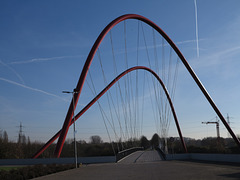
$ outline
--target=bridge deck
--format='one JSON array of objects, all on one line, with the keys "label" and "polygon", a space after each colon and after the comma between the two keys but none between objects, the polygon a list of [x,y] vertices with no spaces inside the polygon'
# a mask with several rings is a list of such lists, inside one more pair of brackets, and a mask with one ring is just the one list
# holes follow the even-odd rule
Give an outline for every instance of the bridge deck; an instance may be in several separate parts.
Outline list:
[{"label": "bridge deck", "polygon": [[157,156],[156,151],[145,151],[147,152],[140,151],[132,154],[118,163],[98,164],[83,166],[77,169],[74,169],[54,174],[42,177],[35,179],[42,180],[51,180],[78,179],[91,180],[95,179],[102,180],[119,179],[130,180],[153,179],[151,180],[166,179],[178,179],[185,180],[212,179],[216,179],[220,180],[225,179],[240,179],[240,166],[218,164],[182,161],[161,161]]},{"label": "bridge deck", "polygon": [[117,163],[135,163],[150,162],[161,161],[161,159],[157,151],[138,151],[136,152],[131,154],[125,158],[124,158]]}]

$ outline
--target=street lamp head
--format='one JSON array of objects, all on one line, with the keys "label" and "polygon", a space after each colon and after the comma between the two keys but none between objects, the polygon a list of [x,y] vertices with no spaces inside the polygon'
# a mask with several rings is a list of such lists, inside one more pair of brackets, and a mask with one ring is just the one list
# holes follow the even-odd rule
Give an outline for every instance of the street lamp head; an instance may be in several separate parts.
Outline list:
[{"label": "street lamp head", "polygon": [[75,88],[72,92],[70,91],[62,91],[62,93],[73,93],[71,94],[75,93],[79,93],[79,90],[78,92]]},{"label": "street lamp head", "polygon": [[73,92],[67,91],[62,91],[62,93],[71,93]]},{"label": "street lamp head", "polygon": [[76,88],[72,91],[75,93],[79,93],[79,90],[78,92]]}]

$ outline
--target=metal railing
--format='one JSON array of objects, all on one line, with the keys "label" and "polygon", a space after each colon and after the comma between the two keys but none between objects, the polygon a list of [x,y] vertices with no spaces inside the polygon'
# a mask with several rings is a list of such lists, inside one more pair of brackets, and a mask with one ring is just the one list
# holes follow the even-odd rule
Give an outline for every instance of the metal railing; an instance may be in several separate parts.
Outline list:
[{"label": "metal railing", "polygon": [[145,149],[142,147],[134,147],[129,149],[128,149],[118,152],[116,156],[116,162],[117,162],[123,158],[137,151],[140,151]]}]

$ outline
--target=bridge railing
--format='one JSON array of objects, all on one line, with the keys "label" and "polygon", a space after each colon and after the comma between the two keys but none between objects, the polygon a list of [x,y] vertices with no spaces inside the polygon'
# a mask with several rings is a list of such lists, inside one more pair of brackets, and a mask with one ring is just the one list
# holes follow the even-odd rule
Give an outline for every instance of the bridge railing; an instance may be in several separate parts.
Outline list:
[{"label": "bridge railing", "polygon": [[116,162],[117,162],[123,158],[131,154],[131,153],[135,153],[133,152],[144,150],[144,148],[142,147],[135,147],[131,148],[118,152],[116,156]]},{"label": "bridge railing", "polygon": [[166,160],[166,155],[159,147],[155,147],[155,148],[159,154],[162,160]]},{"label": "bridge railing", "polygon": [[[71,157],[69,158],[46,158],[28,159],[0,159],[0,166],[13,166],[32,165],[36,165],[40,164],[44,165],[49,164],[74,164],[75,162],[75,158]],[[114,156],[99,156],[95,157],[78,157],[77,161],[78,163],[87,164],[107,163],[112,163],[116,162],[116,157]]]}]

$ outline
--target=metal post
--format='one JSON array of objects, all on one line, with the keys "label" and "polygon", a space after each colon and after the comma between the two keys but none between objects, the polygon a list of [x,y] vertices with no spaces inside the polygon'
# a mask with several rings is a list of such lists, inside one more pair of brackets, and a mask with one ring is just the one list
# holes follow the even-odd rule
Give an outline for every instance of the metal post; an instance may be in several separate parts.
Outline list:
[{"label": "metal post", "polygon": [[75,90],[75,88],[73,92],[65,91],[61,91],[64,93],[72,93],[73,105],[73,121],[74,119],[73,128],[74,142],[74,148],[75,162],[75,168],[77,168],[77,153],[76,138],[76,128],[75,121],[75,117],[74,110],[75,112],[74,106],[75,108],[74,95],[75,93],[79,93]]},{"label": "metal post", "polygon": [[76,139],[76,133],[75,126],[76,128],[75,123],[75,117],[74,110],[75,112],[74,107],[74,94],[75,92],[72,93],[73,97],[73,112],[74,126],[74,146],[75,160],[75,168],[77,168],[77,154]]}]

